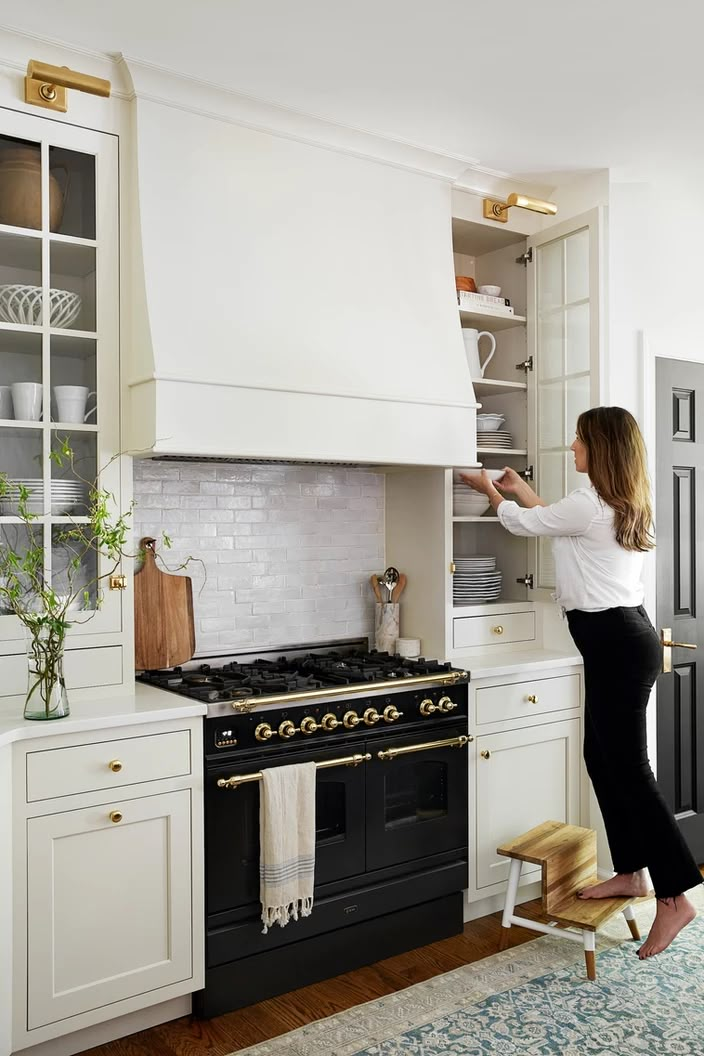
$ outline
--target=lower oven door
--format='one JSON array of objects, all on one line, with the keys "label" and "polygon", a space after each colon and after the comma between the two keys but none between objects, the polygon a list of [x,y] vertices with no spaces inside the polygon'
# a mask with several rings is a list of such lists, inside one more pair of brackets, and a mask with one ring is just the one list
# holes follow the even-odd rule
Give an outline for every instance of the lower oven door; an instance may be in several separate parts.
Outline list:
[{"label": "lower oven door", "polygon": [[[288,749],[245,764],[234,762],[209,770],[206,780],[206,890],[208,917],[259,902],[259,783],[246,783],[230,789],[217,788],[218,778],[251,773],[263,768],[352,755],[361,749],[355,745],[347,750],[338,748],[322,751]],[[316,777],[316,848],[315,881],[316,886],[365,872],[365,850],[364,831],[365,793],[364,764],[355,767],[344,765],[318,771]]]},{"label": "lower oven door", "polygon": [[432,736],[425,731],[401,737],[391,735],[367,744],[373,758],[366,766],[367,793],[366,852],[367,868],[371,871],[444,852],[468,847],[468,766],[466,729],[446,727]]}]

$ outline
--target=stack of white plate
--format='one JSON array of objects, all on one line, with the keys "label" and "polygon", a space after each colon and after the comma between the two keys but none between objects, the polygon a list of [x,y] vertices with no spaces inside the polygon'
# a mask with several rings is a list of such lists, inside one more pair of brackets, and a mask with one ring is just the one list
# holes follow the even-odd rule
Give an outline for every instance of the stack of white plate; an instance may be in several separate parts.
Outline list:
[{"label": "stack of white plate", "polygon": [[[0,503],[2,513],[12,515],[19,514],[20,486],[25,488],[28,493],[26,504],[27,512],[35,515],[44,513],[44,484],[42,478],[13,478],[9,483],[9,490],[4,501]],[[61,516],[76,512],[85,512],[86,500],[86,486],[80,482],[65,480],[53,480],[51,486],[51,513],[55,516]]]},{"label": "stack of white plate", "polygon": [[471,556],[454,558],[455,572],[453,578],[453,602],[455,606],[478,604],[497,600],[501,592],[502,573],[496,570],[496,558],[491,555],[476,554]]},{"label": "stack of white plate", "polygon": [[477,438],[479,446],[483,448],[509,448],[513,447],[513,437],[511,432],[503,430],[494,430],[490,431],[479,432]]},{"label": "stack of white plate", "polygon": [[488,508],[490,504],[488,497],[484,494],[476,491],[466,484],[460,483],[453,483],[453,511],[455,516],[481,516]]}]

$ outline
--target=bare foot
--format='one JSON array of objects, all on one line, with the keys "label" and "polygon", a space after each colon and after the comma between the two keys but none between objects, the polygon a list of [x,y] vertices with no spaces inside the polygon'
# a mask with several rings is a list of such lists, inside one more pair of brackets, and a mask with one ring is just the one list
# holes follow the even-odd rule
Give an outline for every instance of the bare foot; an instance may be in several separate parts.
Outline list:
[{"label": "bare foot", "polygon": [[647,938],[638,951],[638,959],[644,959],[659,953],[666,949],[679,932],[697,916],[696,907],[683,895],[675,897],[657,900],[657,907],[656,916]]},{"label": "bare foot", "polygon": [[594,885],[577,892],[579,898],[585,899],[594,898],[627,897],[638,897],[647,895],[649,891],[647,880],[643,869],[634,873],[617,874],[604,882]]}]

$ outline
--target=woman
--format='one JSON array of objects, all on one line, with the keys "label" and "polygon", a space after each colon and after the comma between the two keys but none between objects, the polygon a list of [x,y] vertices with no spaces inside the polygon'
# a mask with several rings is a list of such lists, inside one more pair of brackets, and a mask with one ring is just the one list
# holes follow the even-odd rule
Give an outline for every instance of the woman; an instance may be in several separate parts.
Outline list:
[{"label": "woman", "polygon": [[588,473],[590,484],[547,506],[516,472],[507,468],[497,487],[521,501],[507,501],[485,472],[462,476],[465,482],[488,497],[504,528],[518,536],[552,536],[556,578],[556,598],[568,620],[570,632],[584,660],[585,688],[584,760],[603,816],[616,876],[579,892],[582,899],[647,895],[646,867],[649,871],[657,900],[656,916],[646,942],[638,949],[640,959],[662,952],[697,913],[683,892],[704,881],[656,782],[647,756],[646,711],[650,693],[661,666],[663,648],[642,604],[644,595],[641,575],[644,553],[653,547],[652,516],[643,437],[633,416],[620,407],[598,407],[580,414],[572,447],[577,472]]}]

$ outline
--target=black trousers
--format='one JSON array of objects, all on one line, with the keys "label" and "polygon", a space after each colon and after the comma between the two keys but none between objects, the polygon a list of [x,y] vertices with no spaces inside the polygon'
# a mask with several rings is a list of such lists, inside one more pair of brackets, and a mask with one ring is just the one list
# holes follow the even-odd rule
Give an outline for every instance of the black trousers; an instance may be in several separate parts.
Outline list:
[{"label": "black trousers", "polygon": [[651,689],[661,668],[662,646],[643,606],[611,608],[600,612],[569,610],[567,616],[570,632],[584,660],[585,684],[585,720],[584,759],[604,821],[614,868],[617,873],[633,872],[647,866],[657,898],[676,896],[703,881],[699,869],[657,784],[648,760],[646,734],[646,711]]}]

